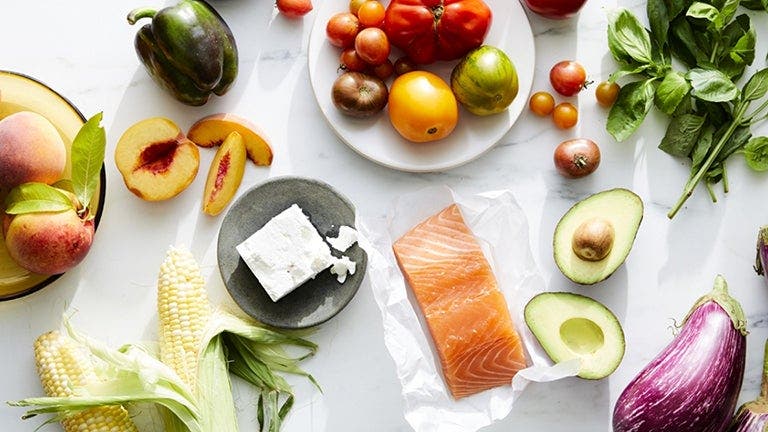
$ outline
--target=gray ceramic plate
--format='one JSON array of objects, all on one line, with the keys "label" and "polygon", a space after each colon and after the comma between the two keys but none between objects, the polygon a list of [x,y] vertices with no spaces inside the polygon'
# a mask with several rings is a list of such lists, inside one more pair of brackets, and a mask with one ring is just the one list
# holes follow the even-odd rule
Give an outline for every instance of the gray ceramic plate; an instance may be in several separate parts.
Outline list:
[{"label": "gray ceramic plate", "polygon": [[[323,323],[337,314],[349,303],[356,293],[364,277],[367,265],[367,254],[357,243],[344,253],[357,263],[356,272],[341,285],[327,269],[277,302],[272,301],[256,278],[239,255],[235,247],[263,226],[272,218],[294,204],[298,204],[308,216],[321,235],[335,237],[338,233],[338,228],[343,225],[354,227],[355,209],[347,199],[328,185],[316,180],[297,177],[281,177],[269,180],[250,189],[234,202],[224,218],[218,240],[218,262],[221,275],[230,294],[243,311],[258,321],[275,327],[296,329],[310,327]],[[332,249],[336,256],[341,255]]]}]

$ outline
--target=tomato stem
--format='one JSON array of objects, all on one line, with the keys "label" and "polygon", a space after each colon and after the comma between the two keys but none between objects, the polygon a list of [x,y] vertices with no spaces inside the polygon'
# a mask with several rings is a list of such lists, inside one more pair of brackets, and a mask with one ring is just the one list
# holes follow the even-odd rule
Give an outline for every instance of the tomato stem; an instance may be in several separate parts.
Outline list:
[{"label": "tomato stem", "polygon": [[434,18],[435,22],[439,21],[444,11],[444,7],[441,3],[431,8]]}]

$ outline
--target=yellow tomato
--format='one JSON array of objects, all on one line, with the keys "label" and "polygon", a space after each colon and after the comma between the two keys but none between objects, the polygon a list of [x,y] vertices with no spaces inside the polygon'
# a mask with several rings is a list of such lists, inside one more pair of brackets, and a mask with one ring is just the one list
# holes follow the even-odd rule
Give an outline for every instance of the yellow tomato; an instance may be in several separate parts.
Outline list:
[{"label": "yellow tomato", "polygon": [[449,85],[437,75],[424,71],[412,71],[397,77],[391,86],[388,101],[388,111],[390,120],[393,126],[405,139],[415,142],[428,142],[441,139],[449,135],[454,129],[458,120],[458,105],[455,97]]}]

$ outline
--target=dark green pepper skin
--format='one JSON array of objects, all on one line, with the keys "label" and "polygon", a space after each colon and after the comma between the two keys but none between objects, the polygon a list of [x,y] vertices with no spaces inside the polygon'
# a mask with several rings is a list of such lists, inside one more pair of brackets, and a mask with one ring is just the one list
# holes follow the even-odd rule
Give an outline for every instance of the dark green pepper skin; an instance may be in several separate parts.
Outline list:
[{"label": "dark green pepper skin", "polygon": [[135,39],[135,47],[138,55],[150,75],[179,101],[188,105],[199,106],[207,102],[211,94],[224,95],[234,82],[238,72],[238,52],[233,34],[224,20],[207,2],[200,0],[182,0],[176,5],[156,11],[149,9],[137,9],[128,14],[128,21],[132,24],[143,17],[152,17],[152,22],[143,26],[138,32]]}]

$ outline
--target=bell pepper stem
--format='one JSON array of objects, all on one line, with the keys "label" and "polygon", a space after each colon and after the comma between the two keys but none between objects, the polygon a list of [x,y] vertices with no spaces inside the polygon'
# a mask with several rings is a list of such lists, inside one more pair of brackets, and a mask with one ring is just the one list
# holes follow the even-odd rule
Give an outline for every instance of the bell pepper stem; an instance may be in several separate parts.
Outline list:
[{"label": "bell pepper stem", "polygon": [[129,24],[133,25],[139,20],[143,18],[150,18],[154,17],[157,12],[157,10],[150,8],[138,8],[133,10],[128,14],[127,19]]}]

